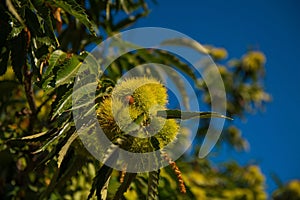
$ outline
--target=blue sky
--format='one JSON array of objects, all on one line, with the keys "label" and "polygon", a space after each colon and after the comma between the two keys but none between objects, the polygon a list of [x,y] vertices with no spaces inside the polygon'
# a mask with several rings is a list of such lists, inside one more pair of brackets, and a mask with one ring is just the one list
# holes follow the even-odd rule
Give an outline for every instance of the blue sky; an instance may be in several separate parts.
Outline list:
[{"label": "blue sky", "polygon": [[273,99],[271,103],[267,104],[265,112],[247,116],[247,122],[236,122],[241,129],[244,137],[248,139],[251,146],[250,152],[242,153],[236,153],[232,151],[223,152],[219,160],[235,159],[244,165],[255,160],[261,167],[267,178],[267,189],[269,193],[277,187],[270,177],[270,173],[275,173],[285,182],[296,178],[300,179],[300,132],[298,128],[300,112],[299,108],[300,98],[300,38],[300,1],[295,0],[277,1],[266,0],[262,1],[257,0],[247,1],[234,0],[226,1],[216,0],[206,1],[198,0],[183,1],[175,0],[171,1],[160,0],[158,5],[150,5],[152,11],[149,16],[136,23],[134,27],[154,26],[173,29],[181,32],[204,44],[210,44],[228,49],[229,57],[239,57],[251,46],[259,49],[265,53],[267,58],[265,88],[271,94]]}]

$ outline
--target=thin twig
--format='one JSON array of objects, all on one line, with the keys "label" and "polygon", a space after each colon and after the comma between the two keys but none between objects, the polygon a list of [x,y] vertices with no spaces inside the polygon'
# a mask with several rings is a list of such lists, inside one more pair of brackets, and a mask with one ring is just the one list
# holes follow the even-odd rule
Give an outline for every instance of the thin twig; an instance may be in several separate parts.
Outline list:
[{"label": "thin twig", "polygon": [[27,100],[31,111],[30,115],[30,119],[29,130],[32,130],[33,128],[33,123],[36,121],[37,117],[37,108],[35,102],[33,89],[32,84],[32,73],[30,71],[26,70],[27,66],[25,68],[24,66],[25,71],[24,76],[24,87]]},{"label": "thin twig", "polygon": [[[26,57],[25,60],[25,64],[23,65],[24,81],[24,87],[27,100],[31,111],[30,118],[29,130],[32,130],[33,128],[33,122],[34,124],[37,118],[37,108],[35,103],[33,87],[32,86],[32,72],[28,69]],[[25,50],[27,54],[30,45],[31,39],[31,34],[28,28],[26,27],[24,28],[24,32],[26,43],[26,48]]]},{"label": "thin twig", "polygon": [[34,115],[35,115],[37,111],[37,108],[35,104],[34,95],[32,84],[32,73],[29,71],[25,71],[24,82],[24,86],[27,100],[33,116]]}]

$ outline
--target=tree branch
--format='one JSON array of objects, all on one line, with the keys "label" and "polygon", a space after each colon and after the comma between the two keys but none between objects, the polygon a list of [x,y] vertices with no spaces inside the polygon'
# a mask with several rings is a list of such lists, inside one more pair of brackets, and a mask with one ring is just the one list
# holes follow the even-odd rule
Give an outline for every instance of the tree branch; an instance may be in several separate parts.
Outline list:
[{"label": "tree branch", "polygon": [[32,73],[29,71],[25,71],[24,82],[24,86],[27,100],[32,113],[31,115],[35,115],[37,111],[36,104],[35,106],[34,94],[32,84]]}]

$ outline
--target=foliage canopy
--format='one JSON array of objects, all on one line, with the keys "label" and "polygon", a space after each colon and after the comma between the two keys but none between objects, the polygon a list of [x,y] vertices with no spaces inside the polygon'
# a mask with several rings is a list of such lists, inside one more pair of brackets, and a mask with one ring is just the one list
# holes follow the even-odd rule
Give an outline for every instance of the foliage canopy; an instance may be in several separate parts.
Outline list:
[{"label": "foliage canopy", "polygon": [[[75,75],[88,54],[87,50],[93,45],[98,44],[105,38],[121,31],[149,13],[148,4],[145,0],[115,0],[111,1],[101,0],[65,0],[5,0],[0,5],[0,85],[1,91],[0,100],[0,196],[6,199],[27,199],[31,198],[70,199],[100,198],[117,199],[157,199],[266,199],[265,180],[258,166],[254,165],[241,166],[234,162],[227,162],[217,166],[208,159],[197,159],[199,148],[210,120],[202,120],[192,153],[183,156],[175,162],[169,159],[170,166],[154,172],[137,174],[117,171],[100,163],[87,152],[77,136],[72,114],[72,95]],[[244,118],[245,114],[261,108],[270,98],[263,88],[264,65],[267,60],[262,52],[255,50],[249,50],[241,58],[229,59],[225,49],[206,45],[205,48],[216,63],[225,85],[227,94],[227,113],[230,118]],[[123,73],[138,65],[155,61],[172,67],[181,71],[195,82],[195,88],[203,100],[203,105],[209,106],[211,102],[208,90],[203,81],[196,79],[188,63],[172,54],[162,51],[150,51],[145,49],[125,54],[110,66],[103,79],[98,80],[97,95],[95,99],[97,107],[111,95],[111,90]],[[225,143],[237,150],[246,150],[248,143],[242,136],[240,130],[232,122],[228,122],[218,143],[220,147]],[[182,130],[178,140],[186,141],[189,135],[189,130]],[[299,200],[299,187],[293,182],[288,187],[288,191],[295,190]],[[278,199],[284,199],[284,195],[291,193],[282,190],[273,194]],[[186,45],[193,47],[191,43]]]}]

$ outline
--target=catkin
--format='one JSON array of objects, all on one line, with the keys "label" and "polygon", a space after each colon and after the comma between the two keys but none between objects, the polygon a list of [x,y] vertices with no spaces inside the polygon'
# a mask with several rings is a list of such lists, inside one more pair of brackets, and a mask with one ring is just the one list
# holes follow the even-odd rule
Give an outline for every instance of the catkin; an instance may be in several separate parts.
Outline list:
[{"label": "catkin", "polygon": [[176,175],[177,177],[179,188],[180,192],[182,193],[186,193],[186,189],[182,176],[182,174],[176,163],[165,153],[162,154],[162,155],[165,160],[168,161],[169,164]]}]

